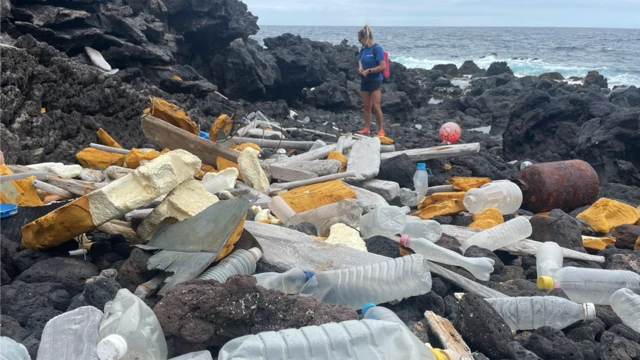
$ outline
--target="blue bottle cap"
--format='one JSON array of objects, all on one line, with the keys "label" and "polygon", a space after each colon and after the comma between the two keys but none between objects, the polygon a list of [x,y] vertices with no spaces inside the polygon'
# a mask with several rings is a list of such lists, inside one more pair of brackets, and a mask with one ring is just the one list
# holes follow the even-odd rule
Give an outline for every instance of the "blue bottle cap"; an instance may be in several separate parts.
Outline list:
[{"label": "blue bottle cap", "polygon": [[208,133],[203,131],[199,131],[199,135],[200,137],[205,139],[210,140],[210,138]]},{"label": "blue bottle cap", "polygon": [[420,170],[425,169],[426,169],[426,163],[417,163],[417,165],[416,169]]},{"label": "blue bottle cap", "polygon": [[367,303],[363,306],[362,311],[363,316],[369,308],[373,307],[377,306],[373,303]]},{"label": "blue bottle cap", "polygon": [[311,278],[315,275],[314,272],[308,271],[303,272],[305,273],[307,280]]},{"label": "blue bottle cap", "polygon": [[1,203],[0,206],[0,218],[6,218],[15,215],[18,211],[18,206],[13,204],[5,203]]}]

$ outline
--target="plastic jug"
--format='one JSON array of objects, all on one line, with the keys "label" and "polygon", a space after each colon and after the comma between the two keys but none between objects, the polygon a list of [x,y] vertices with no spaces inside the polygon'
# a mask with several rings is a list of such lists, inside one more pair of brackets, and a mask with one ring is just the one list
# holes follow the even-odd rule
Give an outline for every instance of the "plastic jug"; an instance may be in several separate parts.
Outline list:
[{"label": "plastic jug", "polygon": [[62,359],[69,360],[97,360],[96,346],[100,340],[99,328],[103,315],[102,311],[92,306],[84,306],[57,316],[49,320],[46,324],[43,331],[37,357],[38,360]]},{"label": "plastic jug", "polygon": [[562,249],[557,243],[553,242],[546,242],[541,246],[539,247],[536,256],[536,263],[537,273],[538,277],[543,276],[550,276],[559,269],[563,267],[563,254]]},{"label": "plastic jug", "polygon": [[438,222],[431,220],[423,220],[415,216],[406,216],[406,222],[405,227],[401,233],[409,236],[415,238],[422,238],[427,240],[431,242],[437,242],[441,238],[442,234],[442,230],[441,226]]},{"label": "plastic jug", "polygon": [[614,311],[627,327],[628,326],[636,332],[640,333],[640,295],[626,288],[617,291],[611,296],[610,301],[611,306]]},{"label": "plastic jug", "polygon": [[426,163],[418,163],[416,167],[416,172],[414,173],[413,180],[414,188],[417,195],[417,200],[420,201],[426,196],[428,189],[428,174],[426,170]]},{"label": "plastic jug", "polygon": [[347,268],[320,272],[315,274],[301,289],[299,295],[304,296],[312,296],[323,303],[340,304],[359,310],[364,304],[370,302],[378,304],[424,294],[430,291],[432,283],[431,276],[426,259],[421,255],[411,255],[376,263]]},{"label": "plastic jug", "polygon": [[153,311],[139,298],[126,289],[120,289],[113,300],[105,305],[104,316],[99,328],[99,334],[102,339],[97,346],[97,355],[100,360],[136,360],[140,359],[151,360],[162,360],[167,359],[168,351],[163,331]]},{"label": "plastic jug", "polygon": [[627,288],[639,294],[640,290],[640,275],[630,271],[622,270],[611,270],[569,267],[563,267],[555,272],[552,276],[544,276],[538,277],[537,283],[539,288],[549,290],[556,288],[561,288],[572,301],[580,303],[585,303],[589,302],[598,305],[609,305],[611,296],[619,289]]},{"label": "plastic jug", "polygon": [[298,294],[300,290],[309,279],[314,276],[313,272],[306,272],[297,267],[295,267],[283,273],[270,272],[252,275],[257,279],[257,285],[270,289],[278,290],[288,294]]},{"label": "plastic jug", "polygon": [[579,304],[563,298],[551,296],[536,296],[534,297],[517,297],[491,298],[485,299],[496,310],[509,326],[513,330],[531,330],[546,326],[561,330],[574,323],[583,320],[591,320],[596,318],[596,313],[594,303],[587,303]]},{"label": "plastic jug", "polygon": [[406,223],[406,215],[400,208],[393,206],[380,206],[360,218],[360,231],[364,239],[367,239],[378,235],[385,236],[390,238],[401,233],[405,227]]},{"label": "plastic jug", "polygon": [[506,180],[500,180],[488,183],[478,188],[469,189],[466,193],[463,199],[463,204],[470,213],[475,214],[481,213],[490,208],[497,208],[503,215],[515,213],[522,204],[523,198],[521,189],[517,185],[510,181]]},{"label": "plastic jug", "polygon": [[201,274],[197,279],[212,280],[216,280],[222,283],[226,281],[230,276],[237,275],[252,275],[256,269],[256,264],[262,255],[262,251],[258,248],[252,248],[248,250],[240,249],[235,251],[230,255],[220,261],[218,265],[210,268]]},{"label": "plastic jug", "polygon": [[31,360],[29,353],[25,346],[19,343],[8,337],[4,336],[0,336],[0,360]]},{"label": "plastic jug", "polygon": [[461,246],[463,253],[468,248],[473,245],[488,249],[492,251],[496,250],[529,237],[533,231],[529,220],[523,217],[517,217],[511,220],[484,231],[478,233],[465,240]]}]

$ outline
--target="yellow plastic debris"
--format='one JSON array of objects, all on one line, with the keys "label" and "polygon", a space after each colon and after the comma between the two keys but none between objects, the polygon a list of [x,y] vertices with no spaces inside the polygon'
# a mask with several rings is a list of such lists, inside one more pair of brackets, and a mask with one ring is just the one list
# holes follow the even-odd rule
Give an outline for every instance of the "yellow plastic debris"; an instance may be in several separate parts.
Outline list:
[{"label": "yellow plastic debris", "polygon": [[453,215],[466,210],[466,209],[461,201],[454,199],[449,199],[433,204],[429,205],[411,215],[419,216],[422,219],[431,219],[436,216],[442,216]]},{"label": "yellow plastic debris", "polygon": [[390,145],[394,143],[394,140],[388,137],[384,136],[377,135],[374,137],[378,137],[380,139],[380,143],[384,145]]},{"label": "yellow plastic debris", "polygon": [[399,251],[401,256],[408,256],[414,254],[410,249],[405,247],[401,245],[397,245],[399,246]]},{"label": "yellow plastic debris", "polygon": [[46,108],[44,107],[43,107],[40,109],[40,113],[43,114],[47,113],[46,112]]},{"label": "yellow plastic debris", "polygon": [[348,187],[340,180],[334,180],[325,182],[299,187],[278,195],[297,213],[313,209],[323,205],[331,204],[346,199],[355,199],[356,195],[355,191]]},{"label": "yellow plastic debris", "polygon": [[125,157],[124,163],[125,167],[135,169],[140,166],[140,161],[145,160],[151,160],[156,158],[161,155],[157,150],[144,151],[140,150],[134,147]]},{"label": "yellow plastic debris", "polygon": [[238,164],[234,162],[224,158],[220,156],[218,156],[216,160],[216,166],[219,172],[227,168],[232,167],[237,169],[239,174],[238,177],[239,180],[243,180],[240,171]]},{"label": "yellow plastic debris", "polygon": [[177,106],[157,97],[150,97],[150,107],[144,110],[144,114],[149,114],[174,125],[195,135],[199,135],[199,129],[196,123],[192,121],[186,113]]},{"label": "yellow plastic debris", "polygon": [[452,166],[449,164],[444,164],[444,168],[447,172],[448,171],[452,169]]},{"label": "yellow plastic debris", "polygon": [[485,177],[462,177],[454,176],[445,182],[454,186],[454,189],[459,190],[466,191],[472,188],[476,188],[481,186],[492,181],[491,178]]},{"label": "yellow plastic debris", "polygon": [[[7,203],[22,206],[43,206],[44,204],[38,195],[36,188],[32,186],[32,181],[36,179],[35,175],[24,179],[5,182],[0,184],[0,201],[3,203]],[[0,175],[9,175],[14,173],[4,164],[0,164]]]},{"label": "yellow plastic debris", "polygon": [[423,199],[418,205],[418,209],[422,209],[428,206],[447,200],[454,200],[459,201],[461,204],[463,199],[466,192],[441,192],[439,193],[435,193],[428,196]]},{"label": "yellow plastic debris", "polygon": [[179,81],[182,81],[183,79],[177,75],[173,75],[172,74],[171,79]]},{"label": "yellow plastic debris", "polygon": [[347,163],[347,159],[341,152],[335,151],[330,151],[327,158],[329,160],[338,160],[342,164],[341,167],[340,172],[344,172],[346,171]]},{"label": "yellow plastic debris", "polygon": [[109,166],[113,165],[120,166],[124,165],[125,158],[125,154],[118,154],[104,151],[88,147],[82,150],[76,154],[76,158],[80,165],[81,165],[85,168],[92,168],[105,169]]},{"label": "yellow plastic debris", "polygon": [[634,250],[640,250],[640,236],[639,236],[634,246]]},{"label": "yellow plastic debris", "polygon": [[205,164],[202,164],[201,169],[201,170],[193,176],[199,180],[201,180],[205,174],[209,172],[214,173],[216,173],[217,172],[215,168],[213,166]]},{"label": "yellow plastic debris", "polygon": [[548,216],[550,212],[549,210],[548,212],[544,212],[536,214],[538,216]]},{"label": "yellow plastic debris", "polygon": [[118,148],[122,148],[122,146],[113,139],[104,129],[100,128],[97,132],[97,136],[100,142],[105,145],[108,146]]},{"label": "yellow plastic debris", "polygon": [[491,219],[482,219],[480,220],[476,220],[469,225],[468,227],[473,229],[477,229],[484,230],[489,229],[499,224],[495,221]]},{"label": "yellow plastic debris", "polygon": [[227,114],[221,114],[215,121],[212,125],[209,132],[209,137],[211,141],[215,141],[218,139],[218,135],[221,130],[224,134],[223,137],[227,137],[230,135],[233,128],[233,121]]},{"label": "yellow plastic debris", "polygon": [[235,244],[240,238],[244,229],[244,225],[246,218],[246,214],[239,223],[238,225],[230,236],[226,243],[220,251],[214,262],[216,262],[222,259],[228,255],[233,249]]},{"label": "yellow plastic debris", "polygon": [[261,147],[258,145],[257,144],[248,142],[249,143],[245,143],[238,145],[232,142],[230,146],[230,148],[241,152],[245,149],[249,147],[250,147],[258,151],[259,152],[261,151]]},{"label": "yellow plastic debris", "polygon": [[494,208],[490,208],[479,214],[472,215],[472,218],[474,222],[468,226],[469,228],[480,229],[485,230],[495,226],[504,222],[504,218],[499,210]]},{"label": "yellow plastic debris", "polygon": [[605,249],[607,245],[613,245],[617,239],[610,237],[597,238],[593,237],[583,237],[582,241],[584,249],[598,251]]},{"label": "yellow plastic debris", "polygon": [[590,207],[578,215],[577,218],[587,222],[596,232],[607,233],[611,231],[617,226],[627,224],[634,224],[640,219],[640,215],[634,207],[608,198],[601,198]]}]

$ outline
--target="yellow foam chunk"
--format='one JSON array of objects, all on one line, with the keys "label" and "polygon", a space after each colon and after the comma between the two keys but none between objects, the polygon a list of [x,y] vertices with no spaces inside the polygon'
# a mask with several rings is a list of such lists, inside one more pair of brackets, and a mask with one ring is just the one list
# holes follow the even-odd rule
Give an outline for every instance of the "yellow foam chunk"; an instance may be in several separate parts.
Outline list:
[{"label": "yellow foam chunk", "polygon": [[125,156],[125,167],[135,169],[140,166],[140,161],[145,160],[151,160],[156,158],[161,155],[157,150],[144,151],[134,148]]},{"label": "yellow foam chunk", "polygon": [[582,241],[583,243],[583,248],[598,251],[605,249],[607,245],[613,245],[617,239],[610,237],[602,238],[598,238],[584,237]]},{"label": "yellow foam chunk", "polygon": [[419,216],[422,219],[431,219],[436,216],[442,216],[453,215],[461,212],[466,210],[466,209],[461,201],[453,199],[449,199],[433,204],[429,205],[411,215]]},{"label": "yellow foam chunk", "polygon": [[239,180],[243,180],[238,164],[234,162],[224,158],[220,156],[218,156],[216,160],[216,166],[219,172],[227,168],[232,167],[237,169],[239,174],[238,177]]},{"label": "yellow foam chunk", "polygon": [[459,190],[466,191],[472,188],[477,188],[483,185],[492,181],[492,179],[487,177],[464,177],[454,176],[446,181],[447,184],[453,185],[454,189]]},{"label": "yellow foam chunk", "polygon": [[[211,141],[216,141],[218,138],[219,131],[223,131],[225,138],[229,136],[233,128],[233,121],[227,114],[222,114],[215,120],[210,129],[209,133],[209,137]],[[260,151],[259,147],[257,150]]]},{"label": "yellow foam chunk", "polygon": [[355,199],[356,195],[355,191],[348,187],[340,180],[335,180],[299,187],[278,195],[297,213],[313,209],[317,207],[334,203],[346,199]]},{"label": "yellow foam chunk", "polygon": [[183,79],[177,75],[173,75],[172,74],[171,79],[179,81],[182,81]]},{"label": "yellow foam chunk", "polygon": [[640,236],[639,236],[634,246],[634,250],[640,250]]},{"label": "yellow foam chunk", "polygon": [[213,262],[216,262],[222,259],[228,255],[233,250],[234,246],[239,240],[242,234],[244,228],[244,224],[246,219],[246,214],[242,219],[229,237],[226,243],[220,251],[216,258]]},{"label": "yellow foam chunk", "polygon": [[347,159],[341,152],[335,151],[330,151],[327,157],[328,160],[336,160],[340,161],[341,165],[340,172],[344,172],[346,171],[347,163]]},{"label": "yellow foam chunk", "polygon": [[188,115],[176,105],[170,103],[160,98],[154,97],[150,97],[150,107],[145,109],[144,112],[174,125],[195,135],[199,135],[199,129],[196,123],[190,119]]},{"label": "yellow foam chunk", "polygon": [[108,146],[118,148],[122,148],[122,146],[113,139],[104,129],[100,128],[97,132],[97,136],[100,142],[105,145]]},{"label": "yellow foam chunk", "polygon": [[380,143],[384,145],[390,145],[394,143],[394,140],[388,137],[384,136],[377,135],[374,137],[378,137],[380,139]]},{"label": "yellow foam chunk", "polygon": [[452,169],[452,166],[449,164],[444,164],[444,168],[447,172],[448,171]]},{"label": "yellow foam chunk", "polygon": [[640,219],[640,215],[634,207],[608,198],[601,198],[590,207],[578,215],[577,218],[587,222],[596,232],[607,233],[611,231],[617,226],[627,224],[634,224]]},{"label": "yellow foam chunk", "polygon": [[468,227],[470,228],[484,230],[491,228],[499,224],[495,221],[491,219],[479,219],[481,220],[476,220],[469,225]]},{"label": "yellow foam chunk", "polygon": [[230,146],[231,149],[234,149],[241,152],[245,149],[250,147],[258,151],[259,152],[261,151],[261,147],[258,145],[254,143],[249,142],[238,145],[232,142]]},{"label": "yellow foam chunk", "polygon": [[499,209],[493,208],[489,208],[483,212],[478,214],[473,215],[472,218],[475,221],[484,220],[488,219],[493,221],[497,223],[495,224],[500,224],[504,222],[504,219]]},{"label": "yellow foam chunk", "polygon": [[[0,183],[0,202],[22,206],[43,206],[44,204],[38,195],[36,188],[32,186],[32,181],[36,179],[35,175],[24,179]],[[0,164],[0,175],[9,175],[14,173],[4,164]]]},{"label": "yellow foam chunk", "polygon": [[111,165],[122,166],[124,165],[125,158],[125,154],[118,154],[104,151],[88,147],[82,150],[76,154],[76,158],[80,165],[81,165],[85,168],[94,168],[105,169]]},{"label": "yellow foam chunk", "polygon": [[439,193],[435,193],[428,196],[423,199],[418,205],[418,209],[422,209],[430,205],[447,200],[454,200],[459,201],[461,204],[463,199],[466,192],[441,192]]}]

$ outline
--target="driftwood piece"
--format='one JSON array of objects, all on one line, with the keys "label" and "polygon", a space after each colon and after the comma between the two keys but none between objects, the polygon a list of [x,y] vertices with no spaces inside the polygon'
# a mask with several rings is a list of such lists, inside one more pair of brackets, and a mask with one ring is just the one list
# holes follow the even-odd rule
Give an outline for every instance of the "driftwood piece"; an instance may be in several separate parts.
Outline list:
[{"label": "driftwood piece", "polygon": [[471,144],[448,145],[435,147],[415,149],[382,153],[381,158],[382,160],[391,158],[403,154],[408,154],[412,161],[421,161],[433,159],[457,157],[475,154],[479,152],[480,148],[480,143],[469,143]]},{"label": "driftwood piece", "polygon": [[453,357],[457,360],[473,360],[473,356],[470,349],[461,336],[450,321],[437,315],[431,311],[426,311],[424,315],[431,330],[436,336],[447,352],[451,350]]},{"label": "driftwood piece", "polygon": [[50,184],[67,191],[75,195],[82,196],[92,192],[107,184],[105,183],[92,183],[79,180],[63,179],[52,175],[47,182]]},{"label": "driftwood piece", "polygon": [[60,196],[63,198],[70,199],[76,197],[70,192],[53,185],[37,180],[32,180],[32,186],[38,189],[48,193]]}]

